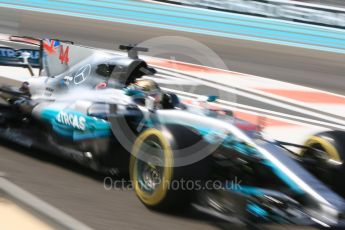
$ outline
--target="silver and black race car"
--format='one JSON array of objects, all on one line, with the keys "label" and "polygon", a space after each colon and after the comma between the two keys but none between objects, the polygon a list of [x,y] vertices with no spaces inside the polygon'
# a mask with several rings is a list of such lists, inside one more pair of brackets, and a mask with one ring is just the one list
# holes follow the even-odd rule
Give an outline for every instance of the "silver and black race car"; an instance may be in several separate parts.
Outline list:
[{"label": "silver and black race car", "polygon": [[0,95],[4,102],[0,107],[0,137],[30,148],[43,149],[45,152],[68,158],[102,173],[118,172],[129,173],[135,193],[142,203],[147,207],[158,210],[168,210],[180,208],[191,202],[198,210],[234,223],[243,224],[262,223],[279,223],[327,227],[344,226],[345,200],[334,191],[333,184],[326,186],[327,179],[321,177],[341,173],[342,159],[339,159],[341,133],[333,132],[312,137],[305,146],[294,146],[302,149],[302,153],[296,154],[287,148],[290,144],[264,138],[258,130],[245,128],[248,122],[234,118],[230,113],[224,114],[233,119],[224,119],[211,114],[216,111],[205,110],[197,111],[182,103],[177,95],[162,91],[156,82],[146,79],[145,76],[152,76],[157,72],[138,56],[138,52],[147,49],[133,46],[121,46],[120,49],[128,51],[128,55],[120,54],[77,45],[57,40],[29,40],[38,46],[40,59],[34,63],[26,50],[12,50],[20,57],[0,59],[2,65],[26,65],[29,69],[40,67],[40,75],[22,83],[21,87],[5,86],[0,87]]}]

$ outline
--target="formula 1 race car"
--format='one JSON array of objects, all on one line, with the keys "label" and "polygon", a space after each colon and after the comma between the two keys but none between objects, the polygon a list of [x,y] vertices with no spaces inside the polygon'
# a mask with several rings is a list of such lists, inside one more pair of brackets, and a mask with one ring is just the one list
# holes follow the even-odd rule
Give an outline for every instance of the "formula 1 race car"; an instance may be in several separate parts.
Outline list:
[{"label": "formula 1 race car", "polygon": [[[295,154],[285,146],[294,145],[264,138],[259,130],[243,128],[247,122],[234,118],[225,120],[217,116],[211,116],[209,111],[197,111],[181,103],[177,95],[162,91],[156,82],[145,78],[147,76],[154,76],[156,70],[138,57],[138,52],[147,49],[134,46],[119,46],[128,52],[127,56],[109,51],[103,51],[57,40],[32,40],[39,46],[31,52],[40,51],[40,58],[36,64],[40,69],[40,75],[22,83],[21,87],[5,86],[0,87],[0,95],[4,102],[0,107],[0,137],[30,148],[37,148],[75,161],[98,171],[106,173],[118,171],[130,174],[135,193],[142,203],[149,208],[160,210],[169,210],[179,208],[191,202],[198,210],[234,223],[247,224],[259,222],[292,224],[318,226],[344,226],[345,200],[336,193],[317,177],[320,173],[316,166],[326,165],[334,174],[342,167],[339,153],[344,151],[340,141],[329,137],[343,138],[342,133],[333,132],[312,137],[305,146],[296,146],[303,149],[301,154]],[[12,50],[21,57],[0,59],[2,65],[34,67],[26,50]],[[228,111],[227,116],[233,116]]]}]

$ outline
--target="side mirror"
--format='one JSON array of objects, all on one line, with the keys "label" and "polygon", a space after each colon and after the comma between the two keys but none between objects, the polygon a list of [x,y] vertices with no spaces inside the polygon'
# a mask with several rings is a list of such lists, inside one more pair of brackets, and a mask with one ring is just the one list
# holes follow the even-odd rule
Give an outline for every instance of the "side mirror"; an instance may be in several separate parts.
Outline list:
[{"label": "side mirror", "polygon": [[210,95],[212,96],[208,96],[207,101],[208,102],[216,102],[216,101],[218,98],[218,96]]},{"label": "side mirror", "polygon": [[198,99],[199,102],[215,102],[218,98],[218,96],[214,96],[210,95],[212,96],[200,96]]}]

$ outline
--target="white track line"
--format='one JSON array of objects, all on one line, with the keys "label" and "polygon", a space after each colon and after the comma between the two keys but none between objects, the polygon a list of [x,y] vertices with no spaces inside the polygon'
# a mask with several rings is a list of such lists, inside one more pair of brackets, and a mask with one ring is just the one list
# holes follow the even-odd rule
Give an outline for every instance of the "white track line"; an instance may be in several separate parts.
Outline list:
[{"label": "white track line", "polygon": [[[256,115],[260,114],[273,119],[280,120],[285,122],[292,123],[299,125],[315,127],[319,127],[326,128],[331,127],[345,130],[345,126],[341,126],[330,123],[320,121],[312,119],[304,118],[287,114],[277,112],[263,109],[254,107],[233,102],[230,102],[222,100],[216,100],[221,103],[220,105],[225,108],[229,108],[228,109],[241,111]],[[201,96],[203,95],[200,95],[171,89],[162,87],[160,87],[164,90],[178,94],[183,97],[188,98],[197,98]],[[313,123],[315,124],[309,124],[303,123],[303,121]],[[295,121],[298,120],[300,121]]]},{"label": "white track line", "polygon": [[[198,64],[188,63],[180,61],[174,60],[169,60],[155,57],[155,59],[156,59],[160,61],[167,61],[172,62],[172,61],[177,64],[188,65],[203,68],[207,68],[211,70],[214,70],[222,72],[229,74],[247,77],[253,77],[257,79],[261,79],[265,81],[269,80],[270,81],[282,84],[281,83],[306,89],[306,90],[310,91],[315,91],[323,93],[332,94],[332,95],[345,98],[345,96],[340,94],[335,93],[322,90],[309,87],[281,81],[265,77],[247,74],[226,69],[214,68],[216,67],[203,66]],[[152,64],[153,67],[156,67],[160,69],[168,71],[172,69],[172,68],[167,67],[163,67],[159,65],[155,64]],[[150,57],[145,56],[149,59]],[[168,72],[172,74],[174,73],[170,72]],[[184,71],[187,72],[189,71]]]},{"label": "white track line", "polygon": [[45,202],[16,185],[4,178],[0,177],[0,190],[4,191],[7,194],[12,197],[17,201],[31,208],[36,211],[42,215],[47,217],[51,220],[67,229],[78,230],[91,230],[93,229],[77,220],[67,214]]},{"label": "white track line", "polygon": [[[293,111],[322,119],[334,122],[340,124],[345,123],[345,120],[339,119],[326,115],[311,111],[307,109],[301,108],[291,105],[285,104],[281,102],[275,101],[273,99],[263,98],[265,97],[255,95],[235,89],[209,82],[204,80],[198,79],[181,74],[175,73],[178,79],[180,77],[182,78],[191,80],[195,82],[196,81],[203,85],[222,90],[231,93],[245,97],[262,102]],[[171,74],[171,72],[168,73]]]},{"label": "white track line", "polygon": [[345,126],[338,125],[331,123],[321,121],[308,118],[301,117],[283,113],[278,112],[264,109],[254,107],[237,103],[233,102],[230,102],[222,100],[217,100],[222,104],[226,104],[234,107],[235,108],[239,108],[253,110],[259,113],[267,114],[271,114],[276,116],[280,116],[292,119],[298,120],[302,122],[308,122],[317,124],[322,126],[331,127],[333,128],[345,130]]},{"label": "white track line", "polygon": [[[326,112],[322,110],[317,104],[312,104],[300,101],[286,97],[274,94],[253,88],[249,87],[245,87],[242,85],[236,85],[235,87],[240,90],[245,90],[257,94],[277,100],[285,101],[286,102],[315,110],[322,112]],[[250,77],[259,80],[261,79],[265,81],[269,81],[276,84],[284,85],[286,86],[282,88],[291,88],[298,87],[297,91],[300,90],[310,92],[315,92],[327,94],[338,97],[345,98],[345,96],[338,94],[321,90],[308,87],[280,81],[276,80],[253,75],[247,75],[242,73],[238,73],[231,71],[221,70],[230,74],[242,75],[245,77]],[[189,74],[193,76],[198,79],[211,81],[215,83],[222,84],[227,84],[223,81],[217,80],[213,80],[210,78],[206,78],[198,76],[192,73]],[[177,75],[173,72],[169,72],[169,68],[157,66],[161,71],[161,73],[165,71],[171,75]],[[339,116],[339,113],[327,112],[337,116]],[[210,69],[216,69],[211,67],[210,67]]]}]

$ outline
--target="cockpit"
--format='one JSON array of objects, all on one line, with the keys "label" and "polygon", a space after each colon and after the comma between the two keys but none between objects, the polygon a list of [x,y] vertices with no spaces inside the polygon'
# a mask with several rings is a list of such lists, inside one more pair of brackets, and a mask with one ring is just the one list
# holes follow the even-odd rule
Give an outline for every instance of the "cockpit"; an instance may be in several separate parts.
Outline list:
[{"label": "cockpit", "polygon": [[136,80],[146,75],[152,75],[156,72],[154,68],[148,66],[146,62],[142,60],[138,59],[135,60],[126,58],[115,58],[117,59],[112,59],[105,62],[104,61],[100,63],[95,64],[94,70],[94,74],[97,78],[102,80],[106,82],[109,87],[115,88],[119,88],[124,87],[136,82]]}]

